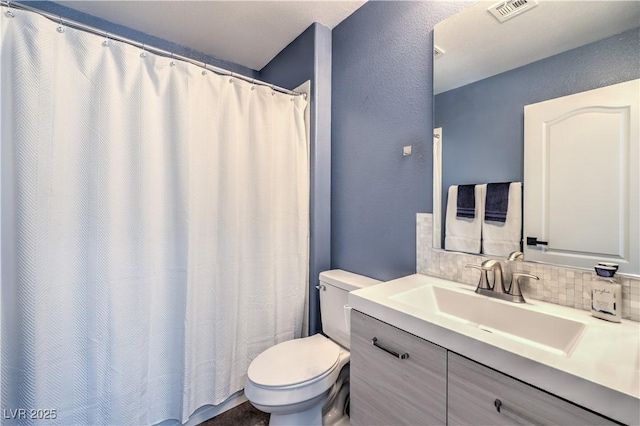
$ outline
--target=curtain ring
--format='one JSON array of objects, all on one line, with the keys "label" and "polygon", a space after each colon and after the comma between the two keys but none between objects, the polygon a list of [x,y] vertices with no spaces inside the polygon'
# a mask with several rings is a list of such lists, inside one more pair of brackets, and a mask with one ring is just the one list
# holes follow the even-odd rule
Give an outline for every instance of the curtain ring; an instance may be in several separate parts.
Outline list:
[{"label": "curtain ring", "polygon": [[171,52],[171,57],[170,55],[171,60],[170,62],[170,66],[172,66],[172,67],[176,65],[176,62],[174,60],[174,54],[175,53]]},{"label": "curtain ring", "polygon": [[229,83],[233,83],[234,74],[232,71],[230,74],[231,79],[230,77],[229,82]]},{"label": "curtain ring", "polygon": [[102,44],[104,47],[108,47],[110,44],[108,33],[109,32],[105,32],[105,39]]},{"label": "curtain ring", "polygon": [[15,15],[11,9],[11,2],[12,1],[8,0],[6,4],[7,6],[7,11],[5,12],[5,16],[9,18],[11,18],[15,17]]},{"label": "curtain ring", "polygon": [[273,84],[271,85],[272,91],[271,95],[272,94],[273,97],[276,94],[275,89],[275,84]]},{"label": "curtain ring", "polygon": [[62,18],[59,14],[59,25],[57,29],[57,32],[62,33],[64,33],[65,30],[63,24]]},{"label": "curtain ring", "polygon": [[145,58],[147,55],[145,50],[146,46],[143,42],[142,47],[142,52],[140,53],[140,57],[143,58]]},{"label": "curtain ring", "polygon": [[207,64],[205,63],[203,64],[204,70],[203,69],[202,74],[203,76],[207,74]]}]

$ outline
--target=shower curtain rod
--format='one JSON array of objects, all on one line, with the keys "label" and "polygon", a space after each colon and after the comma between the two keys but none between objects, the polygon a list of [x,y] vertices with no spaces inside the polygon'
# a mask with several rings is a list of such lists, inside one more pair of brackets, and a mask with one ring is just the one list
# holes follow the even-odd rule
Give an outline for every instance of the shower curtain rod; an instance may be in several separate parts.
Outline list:
[{"label": "shower curtain rod", "polygon": [[220,75],[237,78],[256,85],[266,86],[275,91],[296,96],[302,95],[306,100],[307,94],[294,91],[236,73],[230,71],[222,68],[207,64],[206,62],[200,62],[181,55],[177,55],[165,50],[144,44],[100,29],[71,20],[62,17],[24,4],[18,3],[8,0],[0,0],[0,5],[7,8],[6,13],[10,13],[11,9],[15,9],[24,10],[38,14],[61,25],[87,32],[138,47],[148,52],[167,57],[184,61],[213,72]]}]

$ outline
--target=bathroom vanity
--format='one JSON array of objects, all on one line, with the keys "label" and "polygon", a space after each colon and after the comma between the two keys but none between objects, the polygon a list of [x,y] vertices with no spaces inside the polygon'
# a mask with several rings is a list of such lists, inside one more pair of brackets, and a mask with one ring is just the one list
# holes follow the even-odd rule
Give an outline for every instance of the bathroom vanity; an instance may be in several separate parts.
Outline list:
[{"label": "bathroom vanity", "polygon": [[587,312],[536,301],[521,305],[476,295],[472,286],[417,274],[351,293],[348,302],[353,308],[351,324],[351,422],[355,425],[391,424],[572,424],[576,425],[635,424],[640,423],[640,324],[631,321],[615,324],[592,318]]},{"label": "bathroom vanity", "polygon": [[[351,407],[350,416],[352,425],[445,424],[446,420],[447,351],[443,348],[357,311],[352,311],[351,328]],[[387,348],[401,348],[406,352],[393,354],[389,353]],[[374,336],[383,346],[376,347],[371,343]],[[409,357],[401,358],[407,353],[411,353]]]}]

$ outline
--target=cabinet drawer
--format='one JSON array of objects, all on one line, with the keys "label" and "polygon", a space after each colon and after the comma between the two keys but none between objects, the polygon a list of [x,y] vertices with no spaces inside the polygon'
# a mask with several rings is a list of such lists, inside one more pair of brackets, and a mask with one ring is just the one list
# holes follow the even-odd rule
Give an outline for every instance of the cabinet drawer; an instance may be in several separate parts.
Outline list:
[{"label": "cabinet drawer", "polygon": [[[532,424],[547,425],[606,425],[615,424],[607,419],[566,401],[456,354],[449,351],[448,374],[448,424],[453,425],[481,424],[486,425],[528,425]],[[495,407],[496,400],[501,401],[500,412]]]},{"label": "cabinet drawer", "polygon": [[[415,336],[354,310],[351,317],[351,425],[442,425],[446,423],[446,350]],[[409,355],[406,359],[402,359],[384,350]],[[373,338],[381,348],[372,344]]]}]

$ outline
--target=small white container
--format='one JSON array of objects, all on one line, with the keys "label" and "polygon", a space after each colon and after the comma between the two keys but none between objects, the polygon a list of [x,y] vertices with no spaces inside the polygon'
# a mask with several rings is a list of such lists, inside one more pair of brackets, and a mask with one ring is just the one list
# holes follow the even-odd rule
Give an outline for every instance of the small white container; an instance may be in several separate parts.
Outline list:
[{"label": "small white container", "polygon": [[597,277],[592,282],[592,287],[591,291],[592,297],[591,310],[593,316],[612,322],[621,322],[622,316],[621,312],[622,294],[622,287],[613,277],[609,278]]}]

